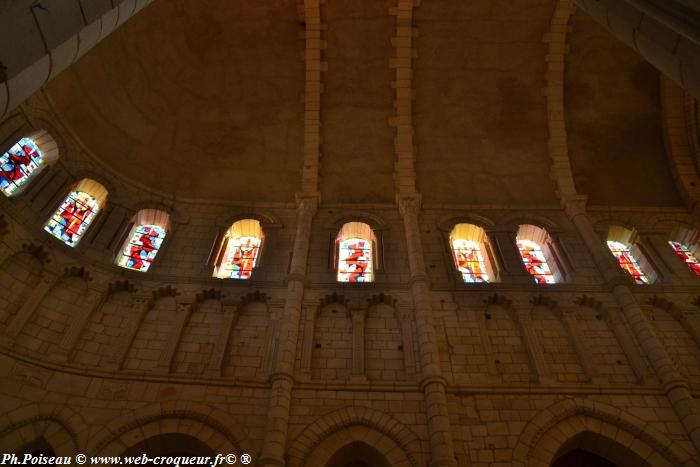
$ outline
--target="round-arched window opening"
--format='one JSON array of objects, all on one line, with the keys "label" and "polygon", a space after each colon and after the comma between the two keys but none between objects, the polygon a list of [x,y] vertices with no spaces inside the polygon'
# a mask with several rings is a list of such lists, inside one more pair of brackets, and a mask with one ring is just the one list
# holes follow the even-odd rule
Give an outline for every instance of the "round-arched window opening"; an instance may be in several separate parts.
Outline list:
[{"label": "round-arched window opening", "polygon": [[492,282],[495,275],[491,259],[488,254],[486,233],[482,228],[476,225],[465,223],[461,223],[455,225],[449,236],[450,247],[455,265],[462,278],[463,282],[468,283],[479,283]]}]

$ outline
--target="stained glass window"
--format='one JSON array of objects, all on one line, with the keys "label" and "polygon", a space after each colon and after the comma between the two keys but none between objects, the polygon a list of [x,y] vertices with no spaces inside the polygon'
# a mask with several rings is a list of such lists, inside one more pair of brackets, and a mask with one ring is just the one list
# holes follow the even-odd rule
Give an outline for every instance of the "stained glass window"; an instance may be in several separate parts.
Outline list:
[{"label": "stained glass window", "polygon": [[120,266],[137,271],[146,272],[155,258],[165,237],[166,233],[164,228],[156,225],[137,225],[134,230],[123,250],[117,264]]},{"label": "stained glass window", "polygon": [[6,152],[0,158],[0,190],[7,196],[12,196],[23,185],[28,182],[31,176],[43,163],[42,154],[37,145],[31,138],[22,138]]},{"label": "stained glass window", "polygon": [[483,241],[486,236],[482,228],[476,225],[463,223],[455,225],[450,235],[450,243],[456,268],[460,273],[464,282],[469,283],[474,283],[489,282],[489,275],[482,248]]},{"label": "stained glass window", "polygon": [[555,281],[552,271],[549,266],[541,246],[537,243],[529,240],[521,239],[517,239],[516,243],[526,269],[533,277],[536,283],[541,284],[553,284]]},{"label": "stained glass window", "polygon": [[365,239],[355,238],[350,238],[340,243],[339,250],[339,255],[340,259],[338,271],[338,281],[343,282],[372,282],[372,251],[371,242]]},{"label": "stained glass window", "polygon": [[680,258],[688,267],[694,275],[700,276],[700,261],[695,257],[687,246],[679,242],[669,241],[669,244]]},{"label": "stained glass window", "polygon": [[374,271],[373,251],[374,237],[370,226],[364,223],[358,222],[351,222],[344,225],[339,234],[338,239],[338,253],[337,280],[341,282],[360,283],[373,281]]},{"label": "stained glass window", "polygon": [[61,240],[67,245],[74,248],[78,243],[100,208],[99,203],[94,197],[87,193],[80,191],[72,191],[50,219],[45,226],[44,230]]},{"label": "stained glass window", "polygon": [[218,265],[215,267],[214,276],[218,278],[249,279],[257,263],[263,239],[262,229],[259,222],[253,219],[246,219],[234,223],[225,236],[220,249]]},{"label": "stained glass window", "polygon": [[639,265],[637,260],[633,255],[627,245],[621,242],[611,240],[607,240],[607,244],[610,250],[617,260],[620,268],[632,276],[636,284],[645,284],[649,283],[649,279],[644,273]]}]

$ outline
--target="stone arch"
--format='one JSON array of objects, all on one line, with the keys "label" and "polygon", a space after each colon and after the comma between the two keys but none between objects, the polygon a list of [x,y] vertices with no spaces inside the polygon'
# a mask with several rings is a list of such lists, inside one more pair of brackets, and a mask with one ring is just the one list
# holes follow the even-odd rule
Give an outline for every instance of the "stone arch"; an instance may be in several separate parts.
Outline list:
[{"label": "stone arch", "polygon": [[31,290],[31,285],[37,282],[43,271],[43,263],[37,256],[25,250],[13,254],[0,263],[0,283],[2,283],[5,291],[0,299],[0,330],[6,329],[12,319],[23,303],[26,301]]},{"label": "stone arch", "polygon": [[140,318],[138,310],[134,308],[135,299],[133,289],[128,287],[121,287],[115,288],[110,284],[110,289],[104,300],[100,302],[90,317],[76,345],[72,360],[76,363],[91,366],[106,367],[112,364],[115,351],[129,327],[129,322],[137,322]]},{"label": "stone arch", "polygon": [[588,343],[587,348],[590,354],[591,361],[596,367],[597,371],[604,380],[614,383],[633,385],[637,383],[640,376],[636,374],[632,361],[633,356],[629,354],[631,349],[625,349],[621,341],[620,330],[615,331],[616,324],[611,317],[609,312],[602,303],[594,298],[584,295],[573,302],[578,306],[574,311],[577,321],[577,326],[584,342]]},{"label": "stone arch", "polygon": [[384,303],[375,303],[370,305],[366,312],[364,325],[365,365],[365,374],[370,381],[402,381],[406,379],[404,338],[400,321],[397,311],[394,306]]},{"label": "stone arch", "polygon": [[392,454],[392,458],[387,458],[391,466],[414,467],[425,465],[421,450],[421,440],[408,428],[386,414],[367,408],[354,407],[341,409],[327,414],[304,428],[290,447],[288,457],[290,467],[313,466],[325,467],[326,463],[337,450],[354,441],[362,442],[382,452]]},{"label": "stone arch", "polygon": [[618,408],[599,402],[581,398],[571,398],[555,403],[543,410],[526,425],[513,451],[513,465],[521,467],[549,467],[566,442],[580,435],[591,436],[598,436],[609,442],[613,442],[634,453],[644,460],[649,460],[652,465],[675,466],[697,466],[688,452],[665,435],[638,418],[631,415]]},{"label": "stone arch", "polygon": [[521,225],[532,225],[545,230],[548,234],[553,235],[561,231],[562,230],[558,224],[548,217],[540,215],[524,215],[520,213],[514,213],[512,214],[508,214],[498,221],[495,228],[505,228],[516,232]]},{"label": "stone arch", "polygon": [[59,345],[73,318],[77,314],[80,307],[88,306],[85,299],[90,279],[89,273],[82,268],[66,268],[65,273],[51,287],[28,318],[18,335],[15,342],[16,346],[30,352],[35,352],[45,356],[58,356],[61,352]]},{"label": "stone arch", "polygon": [[104,427],[91,438],[96,441],[89,447],[89,452],[105,454],[121,455],[132,447],[152,437],[167,434],[187,435],[202,442],[215,453],[235,453],[252,452],[246,431],[233,417],[205,404],[197,403],[173,402],[171,403],[156,403],[126,414],[110,423],[110,427]]},{"label": "stone arch", "polygon": [[56,454],[60,456],[75,455],[76,452],[80,452],[85,445],[85,421],[80,414],[67,407],[53,407],[43,404],[20,407],[0,416],[0,452],[8,453],[34,442],[42,440],[51,447]]},{"label": "stone arch", "polygon": [[173,359],[173,372],[194,375],[203,373],[214,351],[215,343],[225,324],[223,305],[220,299],[211,297],[197,302],[188,320]]},{"label": "stone arch", "polygon": [[546,80],[545,92],[547,101],[547,109],[549,136],[549,152],[552,162],[551,175],[556,183],[558,195],[563,201],[576,198],[577,194],[568,149],[565,115],[564,87],[565,83],[566,57],[568,40],[569,22],[574,10],[574,6],[572,0],[558,0],[552,18],[549,31],[545,37],[545,41],[548,45]]},{"label": "stone arch", "polygon": [[462,223],[466,223],[475,225],[485,229],[491,228],[496,225],[492,219],[482,215],[474,213],[465,213],[467,214],[455,215],[451,215],[442,217],[437,220],[437,228],[441,231],[448,234],[451,232],[455,225]]},{"label": "stone arch", "polygon": [[241,378],[249,380],[266,378],[270,368],[270,361],[271,343],[273,339],[274,329],[271,311],[264,296],[260,294],[259,298],[245,298],[241,303],[236,313],[224,359],[223,370],[223,375],[228,377]]},{"label": "stone arch", "polygon": [[313,319],[312,345],[310,367],[311,379],[338,380],[344,380],[350,376],[352,368],[353,344],[353,330],[351,314],[347,306],[341,303],[333,302],[318,307]]},{"label": "stone arch", "polygon": [[485,301],[486,307],[484,313],[485,334],[491,347],[492,355],[487,355],[486,358],[494,358],[494,366],[502,381],[506,383],[528,383],[532,380],[533,374],[527,349],[521,330],[519,320],[510,300],[501,295],[494,294]]},{"label": "stone arch", "polygon": [[530,320],[529,324],[535,336],[537,343],[541,348],[545,366],[545,371],[557,381],[564,383],[584,383],[588,381],[587,375],[581,362],[581,356],[577,354],[577,350],[573,344],[569,331],[565,325],[563,319],[562,311],[555,302],[546,297],[540,295],[531,300],[532,307],[529,311],[530,315]]},{"label": "stone arch", "polygon": [[650,319],[656,334],[672,360],[677,371],[682,374],[688,383],[694,388],[700,388],[700,347],[693,332],[682,310],[678,309],[673,303],[656,296],[649,301],[650,309]]},{"label": "stone arch", "polygon": [[693,209],[700,198],[700,176],[698,164],[699,151],[697,137],[693,135],[693,129],[692,112],[687,112],[689,108],[697,105],[693,97],[682,88],[663,74],[660,80],[663,132],[672,173],[684,202],[689,208]]},{"label": "stone arch", "polygon": [[159,364],[159,358],[161,354],[168,345],[176,316],[177,302],[175,295],[170,293],[164,293],[159,296],[154,291],[154,301],[141,319],[140,324],[124,361],[123,368],[129,370],[147,371],[156,369]]}]

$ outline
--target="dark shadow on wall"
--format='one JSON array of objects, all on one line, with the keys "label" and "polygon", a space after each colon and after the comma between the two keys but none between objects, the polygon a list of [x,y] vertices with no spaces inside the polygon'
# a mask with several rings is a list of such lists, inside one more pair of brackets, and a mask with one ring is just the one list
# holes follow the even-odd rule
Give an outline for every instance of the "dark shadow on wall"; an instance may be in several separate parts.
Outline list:
[{"label": "dark shadow on wall", "polygon": [[372,447],[362,442],[352,442],[336,452],[326,465],[326,467],[390,467],[390,465],[384,456],[378,451]]}]

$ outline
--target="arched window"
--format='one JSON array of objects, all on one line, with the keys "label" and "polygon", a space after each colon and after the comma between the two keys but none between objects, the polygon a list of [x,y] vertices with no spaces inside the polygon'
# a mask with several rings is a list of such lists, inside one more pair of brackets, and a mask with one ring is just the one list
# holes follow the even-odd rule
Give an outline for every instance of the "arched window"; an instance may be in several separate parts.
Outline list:
[{"label": "arched window", "polygon": [[376,238],[371,228],[368,224],[360,222],[347,222],[340,230],[336,239],[337,277],[337,281],[354,283],[359,282],[373,282],[375,265],[374,257],[374,253],[376,242]]},{"label": "arched window", "polygon": [[215,265],[213,276],[218,278],[249,279],[257,264],[264,237],[260,222],[254,219],[238,220],[228,229],[220,246]]},{"label": "arched window", "polygon": [[516,236],[516,243],[526,270],[532,275],[536,283],[541,284],[553,284],[561,281],[561,276],[552,246],[552,241],[547,231],[539,227],[525,224],[520,226]]},{"label": "arched window", "polygon": [[168,214],[162,211],[154,209],[145,209],[138,212],[132,220],[133,226],[130,231],[116,262],[117,265],[128,269],[143,272],[147,272],[159,251],[170,225],[170,218]]},{"label": "arched window", "polygon": [[37,131],[26,137],[22,138],[15,143],[0,156],[0,190],[7,197],[13,196],[21,192],[32,178],[37,175],[46,164],[55,161],[58,156],[58,150],[55,142],[46,131]]},{"label": "arched window", "polygon": [[[655,274],[648,261],[635,243],[636,235],[632,230],[619,226],[612,226],[609,230],[606,242],[608,247],[618,263],[619,267],[633,278],[636,284],[646,284],[654,282]],[[649,276],[653,272],[652,277]]]},{"label": "arched window", "polygon": [[484,249],[486,236],[484,231],[481,227],[471,224],[462,223],[455,225],[450,235],[450,245],[457,270],[461,273],[463,281],[467,283],[476,283],[489,282],[493,274],[488,273],[492,271],[488,257]]},{"label": "arched window", "polygon": [[700,277],[700,262],[695,255],[698,254],[698,243],[700,236],[697,231],[683,228],[673,236],[673,239],[669,241],[669,244],[677,255],[686,265],[692,274]]},{"label": "arched window", "polygon": [[108,193],[104,186],[91,179],[84,179],[74,184],[69,194],[46,224],[44,230],[62,241],[71,248],[76,246],[95,217],[106,201]]}]

